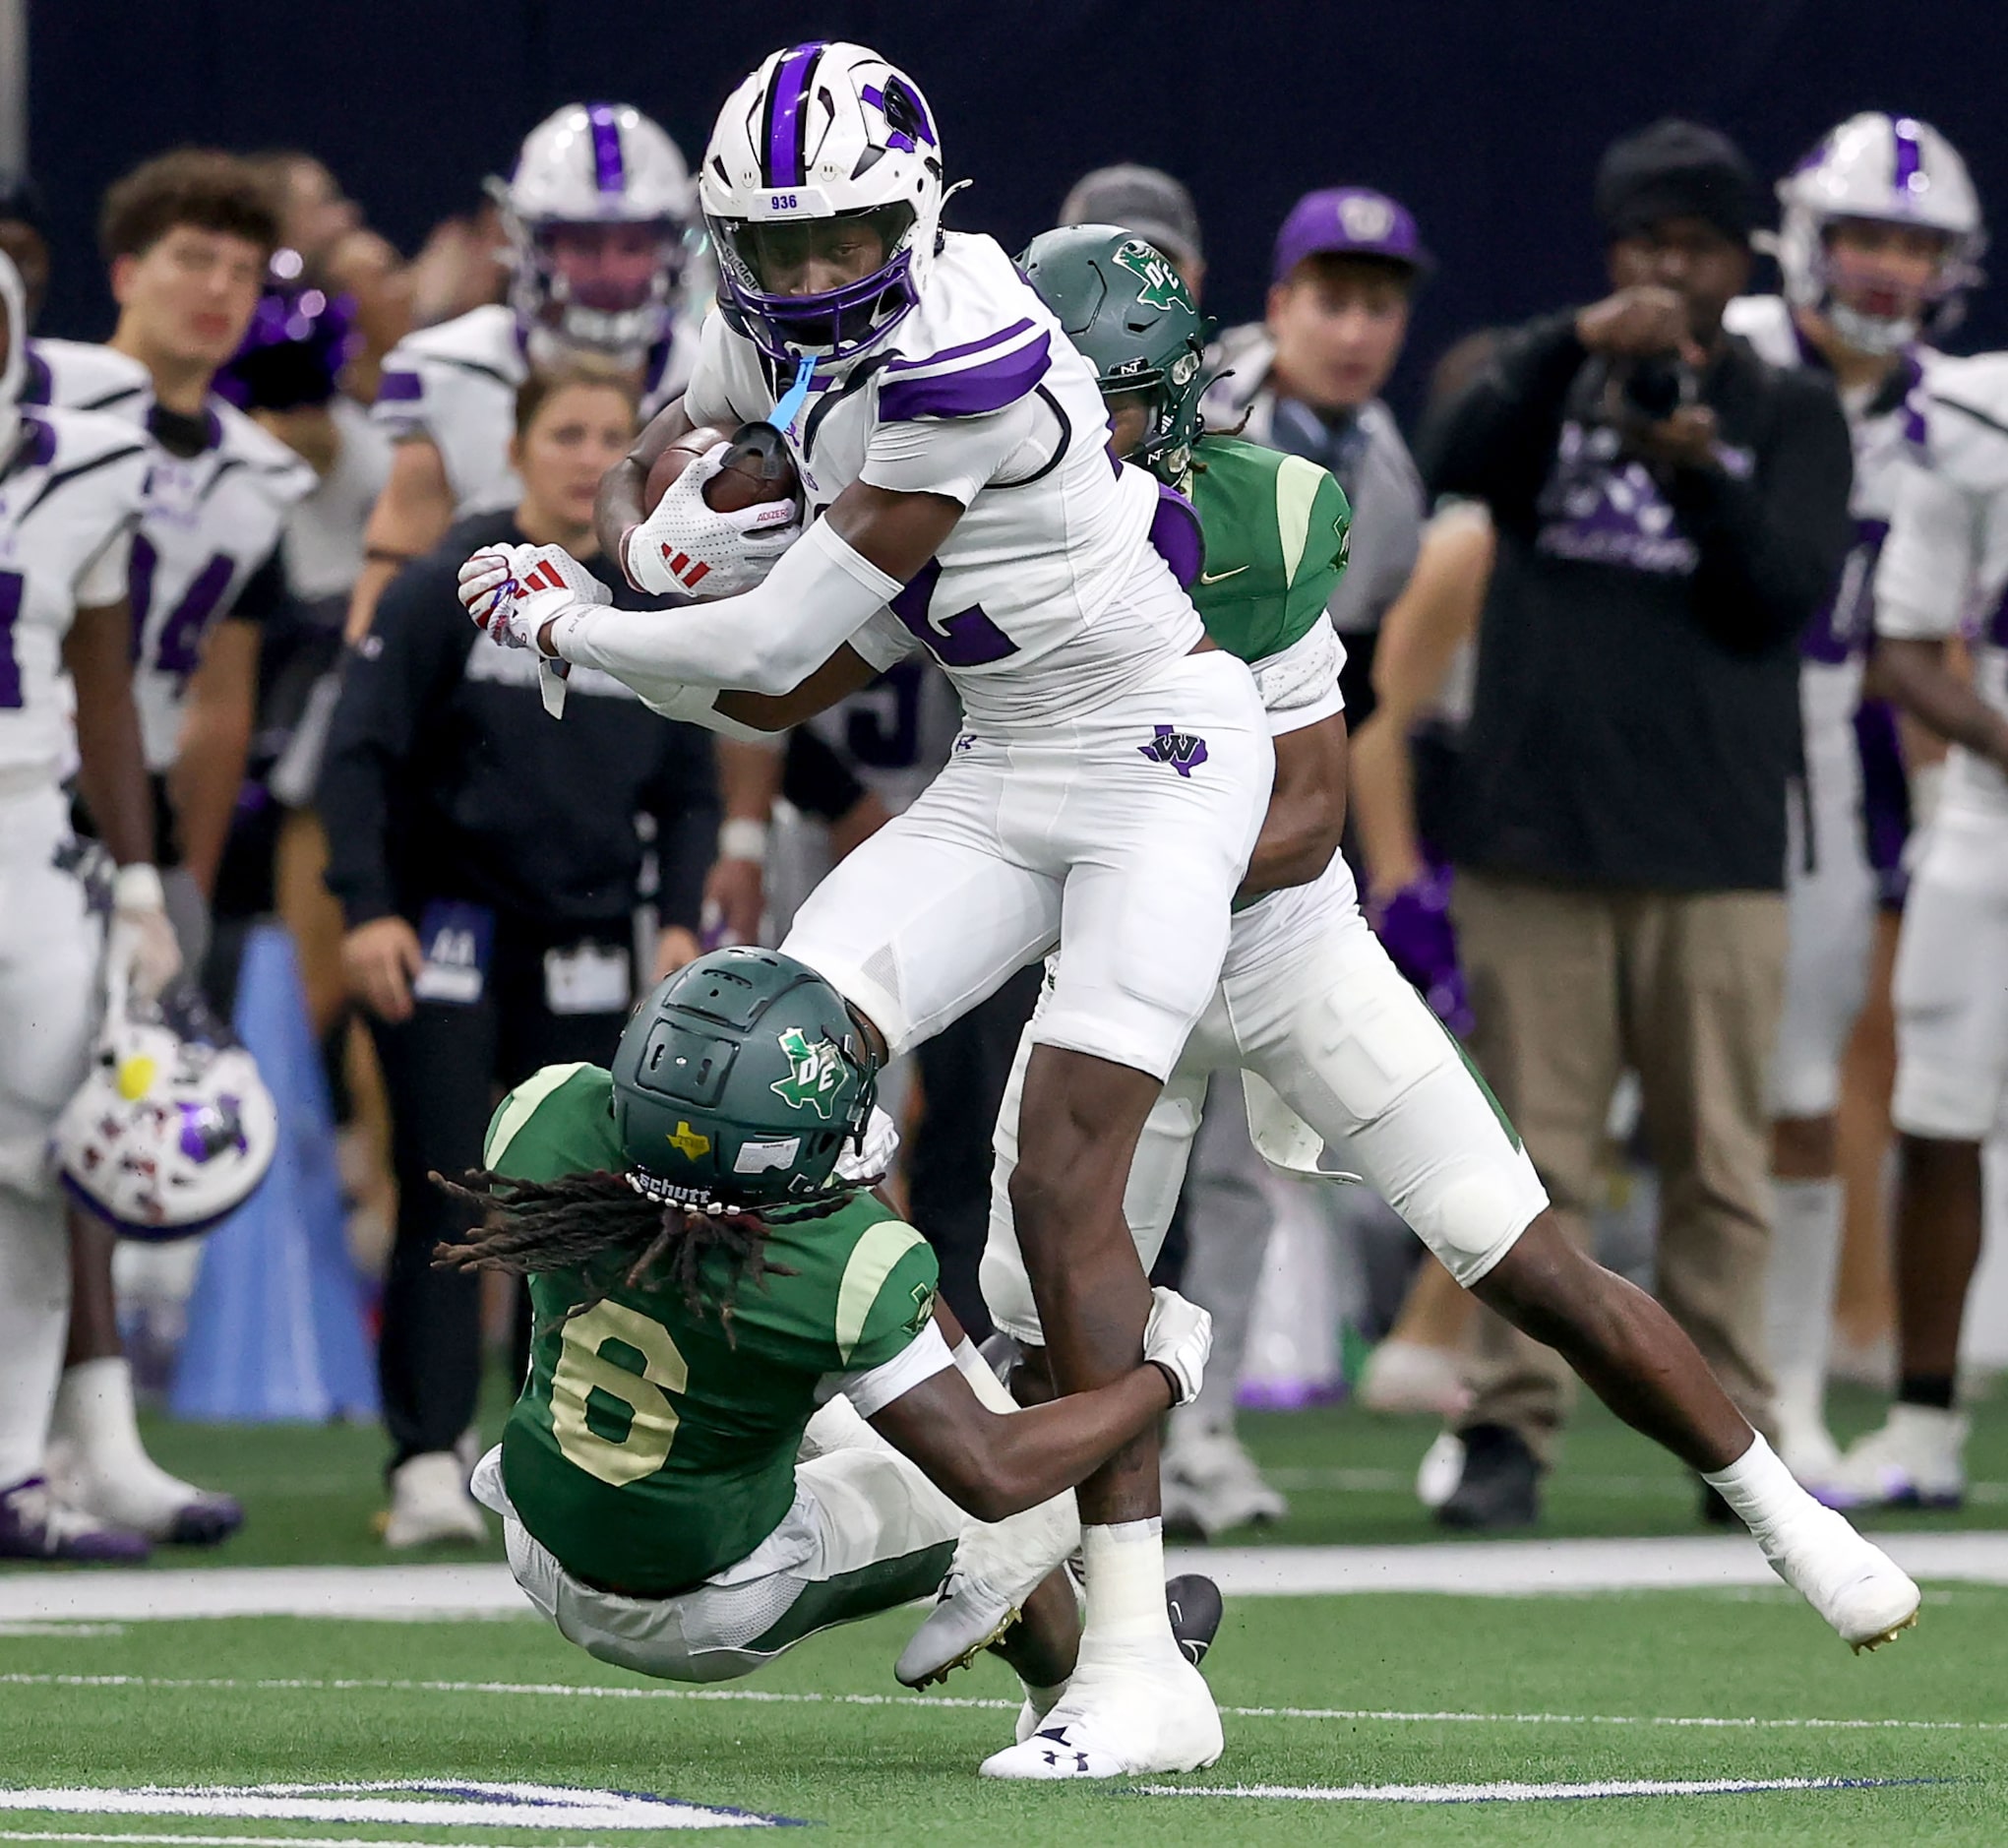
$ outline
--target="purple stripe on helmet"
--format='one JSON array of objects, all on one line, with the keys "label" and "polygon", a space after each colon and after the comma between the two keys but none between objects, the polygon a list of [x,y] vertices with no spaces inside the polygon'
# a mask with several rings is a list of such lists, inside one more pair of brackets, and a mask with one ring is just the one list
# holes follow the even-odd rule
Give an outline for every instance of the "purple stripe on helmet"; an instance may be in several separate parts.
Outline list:
[{"label": "purple stripe on helmet", "polygon": [[882,377],[878,415],[886,421],[972,416],[994,412],[1025,396],[1044,376],[1050,365],[1049,336],[1042,332],[1035,342],[990,361],[943,375],[916,379],[895,377],[890,366]]},{"label": "purple stripe on helmet", "polygon": [[1910,195],[1917,186],[1922,164],[1922,149],[1918,123],[1910,118],[1895,118],[1893,122],[1894,152],[1893,186],[1901,201],[1908,203]]},{"label": "purple stripe on helmet", "polygon": [[376,400],[377,403],[416,400],[423,397],[423,382],[417,373],[405,371],[387,371],[382,374]]},{"label": "purple stripe on helmet", "polygon": [[596,186],[601,194],[618,195],[624,191],[626,180],[625,160],[617,111],[614,105],[602,103],[588,105],[587,116],[591,140]]},{"label": "purple stripe on helmet", "polygon": [[1148,536],[1151,546],[1159,553],[1182,588],[1189,589],[1200,575],[1204,560],[1203,534],[1196,511],[1187,499],[1167,484],[1159,482],[1158,503]]},{"label": "purple stripe on helmet", "polygon": [[976,354],[1014,339],[1032,326],[1030,318],[1025,318],[999,332],[966,343],[923,356],[892,358],[887,365],[887,372],[909,371]]},{"label": "purple stripe on helmet", "polygon": [[801,106],[807,94],[812,71],[823,47],[821,41],[797,46],[786,54],[775,73],[769,94],[766,154],[767,184],[780,186],[803,183],[805,174],[800,123]]}]

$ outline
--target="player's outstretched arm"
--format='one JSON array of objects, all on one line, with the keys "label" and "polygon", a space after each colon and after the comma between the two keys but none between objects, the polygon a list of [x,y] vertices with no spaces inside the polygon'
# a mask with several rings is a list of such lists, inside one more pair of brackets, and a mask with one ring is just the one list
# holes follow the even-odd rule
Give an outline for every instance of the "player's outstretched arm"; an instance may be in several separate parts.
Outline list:
[{"label": "player's outstretched arm", "polygon": [[716,709],[730,718],[763,732],[777,732],[809,720],[870,683],[877,670],[853,648],[846,644],[790,692],[777,696],[732,691],[719,693],[715,703]]},{"label": "player's outstretched arm", "polygon": [[1190,1402],[1198,1390],[1212,1338],[1207,1313],[1168,1289],[1155,1290],[1142,1364],[1106,1386],[1004,1415],[984,1406],[959,1369],[947,1366],[870,1416],[875,1430],[915,1462],[958,1506],[981,1521],[996,1521],[1030,1509],[1076,1485],[1174,1405]]},{"label": "player's outstretched arm", "polygon": [[749,591],[664,616],[661,612],[569,605],[547,620],[535,612],[537,644],[543,652],[611,673],[646,695],[645,682],[740,690],[776,696],[791,693],[888,602],[934,556],[961,517],[962,504],[947,495],[883,489],[855,481],[781,558],[764,582]]}]

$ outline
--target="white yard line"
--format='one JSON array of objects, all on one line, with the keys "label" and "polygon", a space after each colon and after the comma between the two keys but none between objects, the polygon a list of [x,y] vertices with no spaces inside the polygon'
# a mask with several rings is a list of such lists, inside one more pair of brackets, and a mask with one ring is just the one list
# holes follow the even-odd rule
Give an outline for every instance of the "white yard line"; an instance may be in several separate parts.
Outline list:
[{"label": "white yard line", "polygon": [[1500,1802],[1576,1801],[1616,1798],[1674,1797],[1890,1788],[1950,1780],[1780,1777],[1765,1779],[1676,1780],[1600,1780],[1574,1783],[1531,1784],[1508,1782],[1429,1785],[1279,1786],[1199,1787],[1159,1785],[1135,1787],[1132,1794],[1168,1797],[1445,1805]]},{"label": "white yard line", "polygon": [[[1231,1597],[1387,1592],[1504,1596],[1777,1586],[1779,1582],[1746,1536],[1505,1541],[1416,1545],[1172,1549],[1171,1571],[1204,1571]],[[406,1621],[528,1615],[528,1608],[505,1565],[490,1564],[9,1573],[0,1576],[0,1623],[116,1622],[271,1616]],[[1878,1540],[1907,1571],[1924,1579],[2008,1586],[2008,1531],[1881,1533]]]},{"label": "white yard line", "polygon": [[[753,1688],[490,1682],[385,1678],[184,1678],[48,1673],[3,1673],[0,1687],[247,1693],[303,1692],[348,1694],[359,1692],[524,1697],[1018,1711],[1017,1699],[903,1694],[783,1692]],[[1617,1715],[1589,1713],[1382,1709],[1293,1706],[1223,1706],[1222,1712],[1238,1718],[1324,1722],[1619,1727],[1747,1731],[1896,1731],[2008,1734],[2008,1720],[1707,1715]]]}]

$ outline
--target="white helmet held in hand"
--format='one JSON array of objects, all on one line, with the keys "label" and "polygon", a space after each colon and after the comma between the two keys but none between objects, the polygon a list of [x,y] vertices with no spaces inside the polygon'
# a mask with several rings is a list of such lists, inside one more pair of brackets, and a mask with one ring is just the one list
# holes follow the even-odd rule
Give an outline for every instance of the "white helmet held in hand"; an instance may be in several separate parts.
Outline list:
[{"label": "white helmet held in hand", "polygon": [[511,305],[542,359],[562,349],[593,351],[625,364],[639,364],[671,331],[694,207],[688,166],[674,142],[657,124],[629,104],[577,102],[557,110],[526,137],[510,181],[489,183],[501,207],[512,247]]},{"label": "white helmet held in hand", "polygon": [[274,1103],[250,1053],[214,1022],[187,978],[180,978],[155,1003],[128,1005],[125,995],[113,993],[91,1071],[56,1122],[51,1152],[67,1189],[122,1236],[157,1242],[206,1232],[249,1198],[270,1168],[277,1139]]},{"label": "white helmet held in hand", "polygon": [[[1962,157],[1936,129],[1913,118],[1870,111],[1856,115],[1833,130],[1776,188],[1784,212],[1775,247],[1789,302],[1820,312],[1850,345],[1863,352],[1895,352],[1923,335],[1942,333],[1958,323],[1963,291],[1981,280],[1978,264],[1986,244],[1977,194]],[[1891,300],[1886,310],[1852,305],[1836,296],[1839,281],[1828,244],[1833,226],[1845,220],[1900,225],[1936,233],[1944,242],[1936,276],[1918,300]]]},{"label": "white helmet held in hand", "polygon": [[[916,304],[940,246],[943,173],[937,122],[916,84],[880,55],[855,43],[803,43],[772,54],[734,91],[718,116],[700,173],[700,199],[720,270],[720,308],[766,355],[787,366],[807,355],[839,366],[877,344]],[[867,228],[877,239],[881,259],[867,275],[832,288],[807,294],[790,285],[789,275],[848,228]]]}]

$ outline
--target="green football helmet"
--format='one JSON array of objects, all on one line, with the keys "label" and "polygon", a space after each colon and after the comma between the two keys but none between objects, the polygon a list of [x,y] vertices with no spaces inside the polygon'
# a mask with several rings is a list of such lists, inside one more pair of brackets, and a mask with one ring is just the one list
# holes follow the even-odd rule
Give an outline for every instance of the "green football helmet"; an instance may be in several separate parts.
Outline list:
[{"label": "green football helmet", "polygon": [[1199,434],[1203,354],[1216,324],[1202,315],[1173,265],[1148,242],[1116,226],[1084,224],[1049,230],[1034,238],[1017,260],[1020,269],[1075,345],[1094,366],[1104,397],[1139,391],[1150,395],[1150,418],[1140,448],[1129,458],[1175,487],[1182,487],[1190,469],[1190,449]]},{"label": "green football helmet", "polygon": [[831,1193],[831,1173],[846,1140],[861,1137],[873,1105],[877,1068],[862,1031],[833,988],[805,964],[766,949],[731,948],[704,955],[661,983],[622,1033],[612,1066],[614,1123],[638,1190],[665,1201],[756,1207],[812,1200]]}]

